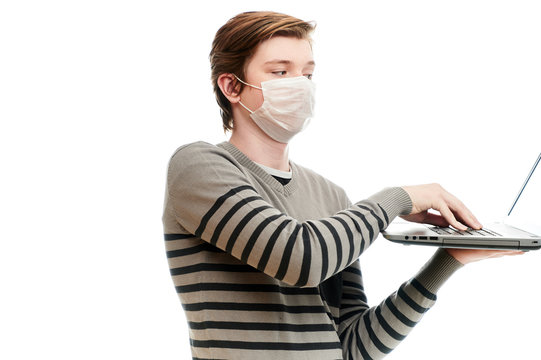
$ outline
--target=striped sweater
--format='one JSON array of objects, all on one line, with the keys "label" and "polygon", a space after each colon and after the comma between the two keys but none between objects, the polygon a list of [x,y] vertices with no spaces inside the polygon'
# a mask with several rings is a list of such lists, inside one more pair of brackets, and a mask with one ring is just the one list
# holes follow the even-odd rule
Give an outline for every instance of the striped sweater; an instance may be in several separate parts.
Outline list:
[{"label": "striped sweater", "polygon": [[187,318],[193,359],[325,359],[380,359],[395,348],[435,302],[437,290],[461,265],[443,250],[438,250],[419,272],[378,305],[370,308],[364,291],[359,257],[396,216],[409,213],[412,205],[408,195],[402,188],[389,188],[353,205],[342,189],[314,172],[290,161],[292,180],[284,186],[227,141],[218,145],[198,142],[180,147],[169,161],[163,219],[167,256],[173,281]]}]

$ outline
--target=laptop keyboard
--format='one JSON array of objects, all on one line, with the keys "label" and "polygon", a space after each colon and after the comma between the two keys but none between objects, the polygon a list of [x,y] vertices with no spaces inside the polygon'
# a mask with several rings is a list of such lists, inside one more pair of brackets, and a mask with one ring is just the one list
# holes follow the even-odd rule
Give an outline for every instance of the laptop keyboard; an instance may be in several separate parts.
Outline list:
[{"label": "laptop keyboard", "polygon": [[460,231],[450,227],[430,227],[430,229],[438,234],[443,235],[473,236],[501,237],[502,235],[491,230],[484,228],[480,230],[477,230],[470,228],[464,231]]}]

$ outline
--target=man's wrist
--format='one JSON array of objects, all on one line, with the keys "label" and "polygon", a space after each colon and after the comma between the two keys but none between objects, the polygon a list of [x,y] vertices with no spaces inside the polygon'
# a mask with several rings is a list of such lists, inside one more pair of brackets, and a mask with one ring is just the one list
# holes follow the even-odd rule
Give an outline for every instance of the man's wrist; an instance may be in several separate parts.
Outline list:
[{"label": "man's wrist", "polygon": [[410,213],[412,208],[412,201],[409,195],[403,188],[397,187],[389,187],[391,188],[386,188],[379,192],[373,195],[368,199],[380,205],[387,213],[391,222],[395,218],[400,215],[406,215]]},{"label": "man's wrist", "polygon": [[452,274],[464,266],[464,265],[452,256],[444,248],[439,248],[432,257],[417,274],[415,277],[425,288],[434,293],[436,293]]}]

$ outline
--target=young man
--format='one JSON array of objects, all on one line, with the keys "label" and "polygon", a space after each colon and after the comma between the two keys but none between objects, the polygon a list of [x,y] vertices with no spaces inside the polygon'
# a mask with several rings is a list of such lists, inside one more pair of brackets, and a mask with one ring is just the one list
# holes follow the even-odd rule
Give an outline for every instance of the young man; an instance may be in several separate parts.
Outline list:
[{"label": "young man", "polygon": [[[193,359],[381,359],[399,344],[434,303],[438,289],[459,268],[472,261],[515,253],[506,251],[450,250],[438,249],[418,273],[374,308],[367,305],[358,257],[399,214],[407,220],[446,226],[482,228],[480,223],[461,202],[437,184],[406,187],[387,188],[365,200],[352,204],[342,189],[314,172],[291,161],[288,156],[288,141],[304,128],[312,113],[314,87],[310,79],[314,69],[310,38],[313,25],[287,15],[268,12],[249,12],[233,17],[217,32],[210,56],[214,89],[221,111],[224,129],[233,131],[230,140],[216,146],[202,142],[182,146],[172,156],[168,169],[166,198],[163,217],[167,254],[174,282],[188,320]],[[428,209],[437,209],[442,216],[429,213]]]}]

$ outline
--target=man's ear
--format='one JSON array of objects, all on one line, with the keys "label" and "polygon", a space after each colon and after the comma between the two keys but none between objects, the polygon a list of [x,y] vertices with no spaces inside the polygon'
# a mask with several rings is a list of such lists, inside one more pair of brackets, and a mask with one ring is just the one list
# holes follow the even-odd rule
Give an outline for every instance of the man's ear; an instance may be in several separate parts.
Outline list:
[{"label": "man's ear", "polygon": [[218,76],[217,83],[225,97],[232,103],[238,103],[240,100],[240,92],[239,94],[240,85],[232,73],[225,73]]}]

